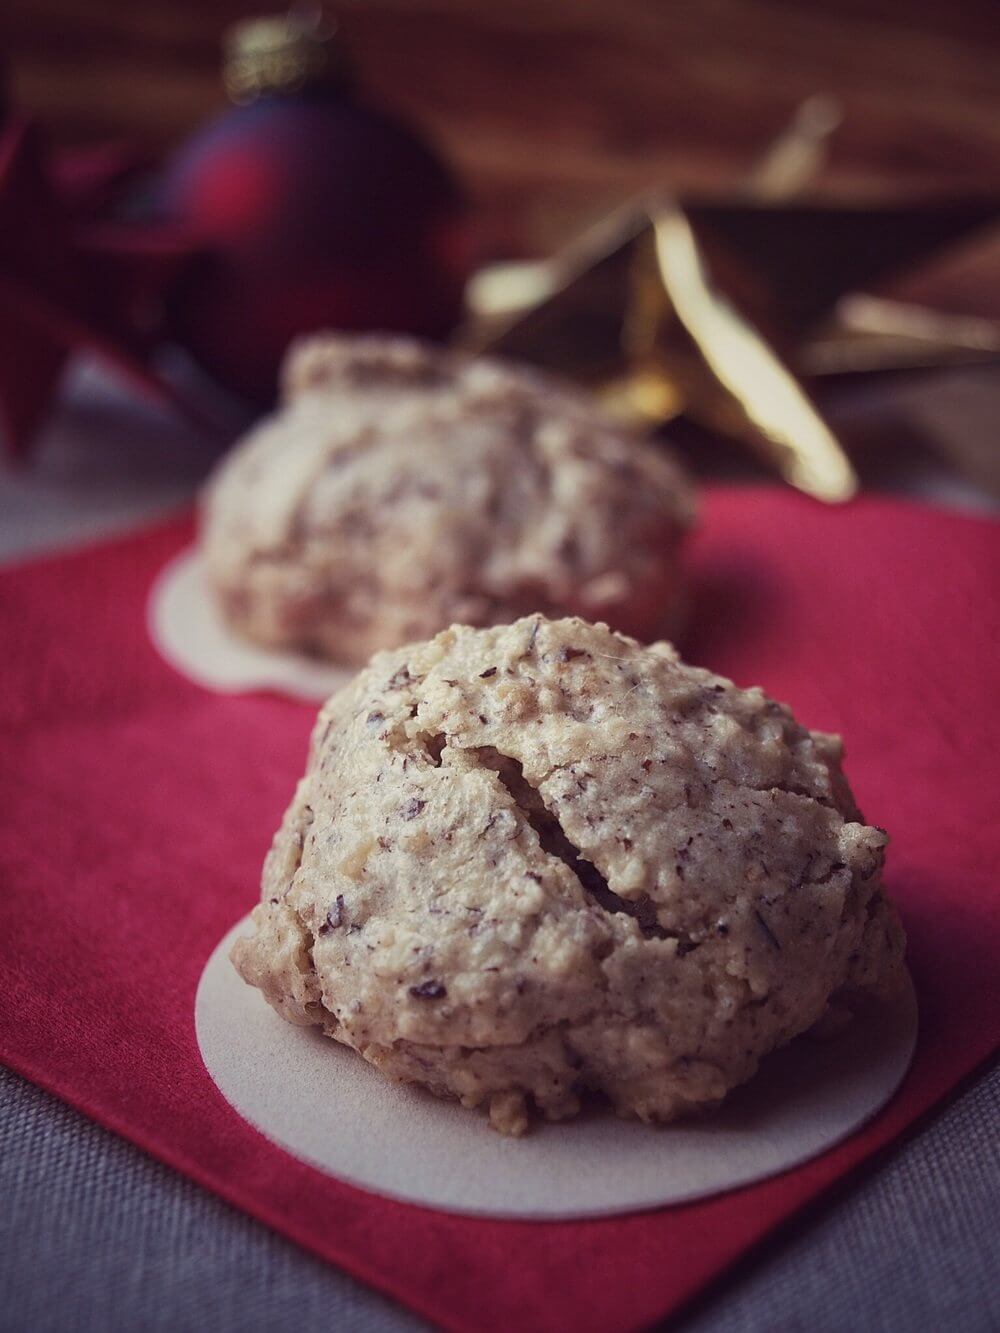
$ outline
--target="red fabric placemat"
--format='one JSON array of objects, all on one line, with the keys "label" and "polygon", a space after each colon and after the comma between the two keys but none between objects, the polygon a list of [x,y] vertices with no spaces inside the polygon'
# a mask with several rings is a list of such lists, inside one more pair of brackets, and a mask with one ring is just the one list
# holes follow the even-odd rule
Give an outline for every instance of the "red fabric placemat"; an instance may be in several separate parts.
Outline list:
[{"label": "red fabric placemat", "polygon": [[686,647],[688,657],[787,699],[807,724],[846,734],[849,774],[867,816],[891,830],[888,883],[903,911],[922,1011],[918,1056],[899,1096],[866,1129],[821,1158],[771,1181],[710,1201],[626,1218],[567,1224],[472,1221],[381,1199],[327,1178],[264,1140],[225,1103],[202,1066],[193,1032],[193,999],[203,964],[223,932],[254,903],[262,856],[302,767],[313,710],[279,698],[214,696],[184,681],[159,659],[146,636],[144,603],[155,572],[192,534],[188,519],[77,554],[7,570],[0,581],[0,1059],[260,1219],[451,1329],[627,1329],[674,1309],[768,1230],[901,1131],[988,1055],[1000,1039],[997,967],[1000,753],[997,658],[1000,526],[885,500],[865,499],[843,510],[826,509],[785,491],[712,492],[692,555],[698,615]]}]

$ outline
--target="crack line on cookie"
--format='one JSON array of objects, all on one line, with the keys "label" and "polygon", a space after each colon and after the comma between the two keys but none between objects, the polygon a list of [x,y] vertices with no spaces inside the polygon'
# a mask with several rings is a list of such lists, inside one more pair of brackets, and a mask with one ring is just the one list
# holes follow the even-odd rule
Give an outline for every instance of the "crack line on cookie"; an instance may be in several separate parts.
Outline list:
[{"label": "crack line on cookie", "polygon": [[547,807],[540,793],[524,776],[522,765],[516,760],[490,747],[478,747],[475,752],[480,762],[494,772],[538,837],[543,851],[563,862],[579,881],[585,892],[607,912],[623,914],[634,918],[644,936],[659,938],[673,938],[675,934],[662,928],[657,921],[654,905],[646,895],[634,901],[626,900],[614,892],[596,865],[585,857],[570,840],[554,812]]}]

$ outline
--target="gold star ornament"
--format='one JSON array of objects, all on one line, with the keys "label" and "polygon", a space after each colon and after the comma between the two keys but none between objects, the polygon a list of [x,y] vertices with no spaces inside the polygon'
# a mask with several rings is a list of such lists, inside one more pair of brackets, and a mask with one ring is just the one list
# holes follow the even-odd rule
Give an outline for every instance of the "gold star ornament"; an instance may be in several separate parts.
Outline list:
[{"label": "gold star ornament", "polygon": [[877,206],[799,204],[792,196],[816,166],[819,140],[832,127],[823,105],[802,108],[790,132],[771,149],[744,191],[729,201],[683,203],[662,193],[628,205],[549,260],[485,272],[470,288],[471,319],[461,340],[466,347],[519,358],[588,384],[608,409],[635,425],[653,429],[680,415],[744,444],[791,484],[825,502],[842,502],[855,494],[858,479],[846,454],[800,380],[799,374],[832,374],[974,360],[1000,353],[1000,328],[857,294],[893,270],[904,268],[997,216],[994,200]]}]

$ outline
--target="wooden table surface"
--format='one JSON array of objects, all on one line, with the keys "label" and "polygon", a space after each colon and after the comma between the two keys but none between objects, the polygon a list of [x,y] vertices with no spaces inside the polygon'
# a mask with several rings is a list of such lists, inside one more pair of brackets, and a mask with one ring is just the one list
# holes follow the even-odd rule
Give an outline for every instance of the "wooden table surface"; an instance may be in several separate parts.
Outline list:
[{"label": "wooden table surface", "polygon": [[[652,183],[700,189],[723,188],[740,176],[802,98],[819,91],[839,98],[847,116],[817,190],[836,195],[1000,187],[1000,14],[995,0],[687,0],[352,0],[334,6],[368,88],[377,99],[407,112],[431,131],[463,172],[482,206],[495,248],[545,250],[581,223]],[[219,35],[233,19],[279,6],[226,0],[6,0],[0,8],[0,34],[15,98],[67,142],[121,134],[161,148],[177,141],[220,105]]]}]

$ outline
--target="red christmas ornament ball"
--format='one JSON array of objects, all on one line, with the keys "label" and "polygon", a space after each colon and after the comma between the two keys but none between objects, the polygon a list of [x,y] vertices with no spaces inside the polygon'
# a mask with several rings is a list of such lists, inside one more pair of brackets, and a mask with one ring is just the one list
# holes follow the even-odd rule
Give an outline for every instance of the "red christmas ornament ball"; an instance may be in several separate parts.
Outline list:
[{"label": "red christmas ornament ball", "polygon": [[466,219],[461,194],[448,170],[412,131],[378,111],[343,94],[314,90],[292,95],[271,95],[223,114],[190,141],[167,168],[155,194],[159,217],[183,227],[200,254],[168,297],[167,329],[217,381],[247,398],[263,403],[274,395],[281,358],[294,336],[321,329],[398,331],[443,339],[458,321],[468,263]]}]

